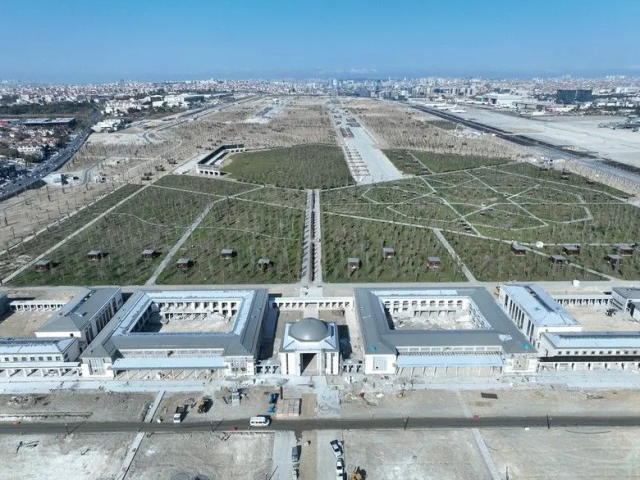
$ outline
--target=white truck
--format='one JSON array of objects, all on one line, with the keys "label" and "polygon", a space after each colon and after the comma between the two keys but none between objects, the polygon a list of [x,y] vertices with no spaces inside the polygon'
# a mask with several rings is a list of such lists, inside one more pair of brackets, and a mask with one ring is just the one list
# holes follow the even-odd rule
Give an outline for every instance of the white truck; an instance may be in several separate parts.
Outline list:
[{"label": "white truck", "polygon": [[181,423],[183,419],[186,412],[186,407],[184,406],[177,406],[175,412],[173,416],[173,423]]}]

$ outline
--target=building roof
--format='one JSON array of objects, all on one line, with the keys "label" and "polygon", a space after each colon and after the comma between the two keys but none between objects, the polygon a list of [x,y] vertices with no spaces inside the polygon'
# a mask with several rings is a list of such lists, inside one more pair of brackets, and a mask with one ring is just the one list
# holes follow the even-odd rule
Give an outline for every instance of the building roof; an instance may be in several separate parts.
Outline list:
[{"label": "building roof", "polygon": [[289,322],[285,324],[284,331],[280,348],[280,352],[301,352],[305,353],[310,351],[321,352],[319,351],[339,352],[339,346],[337,324],[334,322],[326,322],[313,318],[306,318],[296,322]]},{"label": "building roof", "polygon": [[611,290],[616,293],[622,297],[626,300],[640,300],[640,288],[626,288],[616,287]]},{"label": "building roof", "polygon": [[[436,289],[391,289],[379,290],[355,289],[354,293],[356,312],[362,339],[362,343],[366,354],[397,354],[397,347],[416,347],[425,346],[440,347],[461,346],[495,348],[500,349],[505,353],[535,353],[536,351],[498,305],[488,291],[481,287],[472,287],[454,288],[440,287]],[[477,330],[451,330],[447,331],[423,330],[393,330],[389,323],[383,301],[392,297],[421,299],[442,297],[451,298],[468,298],[471,304],[482,314],[490,328]]]},{"label": "building roof", "polygon": [[596,348],[627,348],[640,349],[640,332],[624,332],[614,331],[610,332],[590,331],[585,332],[549,333],[544,334],[555,348],[595,349]]},{"label": "building roof", "polygon": [[502,291],[510,297],[512,301],[518,304],[520,307],[536,326],[541,327],[558,327],[573,326],[580,327],[579,322],[541,288],[536,284],[507,284],[502,286]]},{"label": "building roof", "polygon": [[0,338],[0,354],[11,355],[11,354],[32,355],[61,354],[68,350],[73,344],[78,341],[78,337],[51,337],[45,338],[23,337],[21,338]]},{"label": "building roof", "polygon": [[91,289],[83,288],[81,291],[59,310],[51,315],[47,320],[36,332],[55,332],[82,331],[99,311],[117,295],[120,295],[120,288],[114,287]]},{"label": "building roof", "polygon": [[[268,291],[264,289],[249,290],[140,290],[133,294],[83,353],[82,358],[116,358],[119,349],[187,349],[192,348],[219,349],[224,356],[257,356],[263,318],[268,307]],[[223,300],[236,300],[240,303],[231,332],[221,332],[133,333],[133,329],[147,309],[157,302],[205,301],[206,300],[218,301]]]},{"label": "building roof", "polygon": [[308,317],[291,324],[288,333],[293,338],[302,342],[317,342],[322,340],[328,336],[330,332],[327,323],[324,322],[316,318]]}]

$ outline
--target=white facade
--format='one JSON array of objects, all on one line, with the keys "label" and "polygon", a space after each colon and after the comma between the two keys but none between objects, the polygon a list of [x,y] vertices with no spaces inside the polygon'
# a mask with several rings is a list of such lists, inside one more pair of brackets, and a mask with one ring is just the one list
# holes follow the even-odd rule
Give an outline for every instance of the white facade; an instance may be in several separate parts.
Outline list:
[{"label": "white facade", "polygon": [[72,337],[79,339],[79,347],[82,352],[107,324],[124,302],[119,288],[93,290],[85,289],[62,308],[51,316],[35,333],[36,338]]},{"label": "white facade", "polygon": [[279,354],[281,373],[285,375],[300,376],[305,372],[317,375],[336,375],[340,373],[340,356],[337,323],[333,322],[326,322],[313,318],[306,318],[296,322],[286,324]]},{"label": "white facade", "polygon": [[525,335],[534,347],[538,348],[540,344],[540,336],[544,333],[582,332],[582,327],[576,319],[567,312],[541,288],[534,284],[524,285],[505,285],[501,288],[499,296],[499,303],[502,308],[516,325]]}]

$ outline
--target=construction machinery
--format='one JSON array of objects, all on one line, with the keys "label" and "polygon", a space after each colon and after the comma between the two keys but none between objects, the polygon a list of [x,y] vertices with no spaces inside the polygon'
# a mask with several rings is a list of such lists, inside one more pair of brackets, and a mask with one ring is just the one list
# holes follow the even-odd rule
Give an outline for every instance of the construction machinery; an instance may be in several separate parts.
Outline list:
[{"label": "construction machinery", "polygon": [[359,467],[356,467],[352,473],[350,473],[349,478],[349,480],[363,480],[364,478],[360,471]]},{"label": "construction machinery", "polygon": [[206,412],[208,406],[210,401],[210,397],[203,397],[198,401],[197,406],[197,413],[201,414]]}]

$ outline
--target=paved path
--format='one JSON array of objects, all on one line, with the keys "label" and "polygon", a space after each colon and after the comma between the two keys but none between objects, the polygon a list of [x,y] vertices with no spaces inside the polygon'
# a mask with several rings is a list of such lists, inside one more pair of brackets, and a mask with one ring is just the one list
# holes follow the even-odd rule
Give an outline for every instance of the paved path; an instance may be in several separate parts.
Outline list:
[{"label": "paved path", "polygon": [[[127,451],[127,454],[123,460],[117,479],[124,480],[128,473],[131,465],[137,453],[146,433],[140,431],[136,436]],[[145,417],[144,422],[151,422],[157,410],[164,395],[165,391],[159,391],[154,402],[150,407]]]},{"label": "paved path", "polygon": [[453,248],[442,234],[441,229],[433,229],[434,233],[438,239],[443,245],[454,260],[458,264],[468,281],[473,282],[477,282],[476,278],[473,275],[470,271],[462,261]]},{"label": "paved path", "polygon": [[166,268],[177,252],[188,239],[210,211],[215,203],[224,200],[220,199],[206,205],[204,209],[191,225],[186,230],[182,236],[171,249],[160,264],[155,270],[151,276],[144,285],[155,285],[157,279],[161,272]]},{"label": "paved path", "polygon": [[313,254],[313,204],[314,198],[312,190],[307,190],[306,210],[304,219],[301,266],[300,279],[303,285],[307,285],[311,283],[313,276],[312,268],[313,268],[312,258]]},{"label": "paved path", "polygon": [[273,464],[272,471],[271,469],[272,475],[268,478],[271,480],[291,480],[292,470],[292,462],[291,457],[293,448],[296,444],[296,440],[293,431],[277,431],[274,436],[272,460]]},{"label": "paved path", "polygon": [[141,188],[127,197],[123,199],[113,206],[77,230],[72,233],[37,257],[32,260],[2,280],[0,284],[5,284],[20,274],[27,269],[32,267],[36,262],[42,259],[74,237],[78,235],[113,211],[121,205],[137,195],[151,185],[146,185]]},{"label": "paved path", "polygon": [[313,285],[321,285],[323,281],[322,260],[322,243],[321,245],[322,238],[321,223],[322,217],[321,212],[320,197],[321,193],[320,190],[314,190],[313,213]]}]

